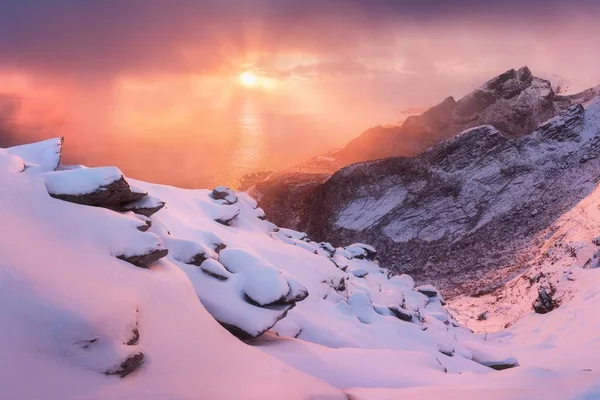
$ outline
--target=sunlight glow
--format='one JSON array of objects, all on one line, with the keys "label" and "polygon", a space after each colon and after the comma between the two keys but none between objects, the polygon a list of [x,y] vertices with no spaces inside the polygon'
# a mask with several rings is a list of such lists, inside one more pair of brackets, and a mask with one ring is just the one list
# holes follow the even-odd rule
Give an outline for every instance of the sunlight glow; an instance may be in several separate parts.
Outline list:
[{"label": "sunlight glow", "polygon": [[239,79],[240,83],[245,86],[250,87],[255,86],[257,82],[257,76],[251,71],[245,71],[240,74]]}]

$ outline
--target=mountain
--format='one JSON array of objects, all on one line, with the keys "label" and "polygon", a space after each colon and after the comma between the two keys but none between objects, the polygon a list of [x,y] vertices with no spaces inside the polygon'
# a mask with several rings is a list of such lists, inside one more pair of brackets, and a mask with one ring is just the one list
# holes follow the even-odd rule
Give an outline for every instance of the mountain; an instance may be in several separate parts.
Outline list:
[{"label": "mountain", "polygon": [[379,126],[368,130],[350,142],[342,149],[334,154],[337,163],[347,165],[356,162],[380,159],[392,156],[409,156],[414,155],[435,144],[469,128],[482,125],[491,125],[506,136],[512,138],[517,138],[530,133],[541,123],[553,117],[563,110],[575,104],[587,102],[600,93],[600,86],[570,96],[556,95],[549,80],[535,77],[527,66],[517,70],[512,69],[492,79],[459,100],[450,97],[420,115],[408,117],[405,122],[398,126],[387,127]]},{"label": "mountain", "polygon": [[[481,92],[504,87],[495,103],[498,121],[487,108],[479,118],[495,124],[472,127],[414,157],[392,157],[376,161],[355,164],[341,169],[333,175],[313,175],[290,186],[290,175],[275,176],[255,186],[254,193],[270,218],[280,224],[301,230],[318,239],[326,237],[336,244],[357,241],[372,243],[381,251],[383,265],[393,271],[410,273],[419,281],[434,282],[449,294],[482,292],[501,284],[510,276],[525,269],[542,233],[552,228],[552,223],[593,190],[600,167],[597,159],[600,127],[597,88],[572,96],[551,96],[553,110],[565,109],[529,133],[527,129],[506,131],[511,125],[507,116],[524,115],[523,123],[528,126],[534,116],[547,115],[542,106],[552,91],[543,80],[531,78],[527,68],[502,74],[457,103],[466,104],[481,96]],[[440,110],[461,110],[448,99],[442,108],[435,108],[422,115],[439,114]],[[522,113],[510,112],[505,97],[511,95],[512,106],[528,105]],[[531,96],[535,86],[538,97]],[[513,82],[504,86],[498,82]]]},{"label": "mountain", "polygon": [[600,85],[572,95],[559,95],[555,93],[549,81],[534,76],[526,66],[518,70],[512,69],[492,79],[458,101],[450,97],[420,115],[409,117],[403,124],[396,126],[380,126],[369,129],[341,150],[313,158],[295,168],[273,173],[250,189],[253,196],[258,199],[272,221],[283,226],[302,229],[301,220],[305,214],[306,202],[314,196],[314,192],[336,171],[354,162],[379,159],[394,156],[414,156],[441,141],[448,139],[469,128],[484,125],[490,125],[507,137],[515,139],[531,133],[541,124],[573,105],[587,104],[600,94]]}]

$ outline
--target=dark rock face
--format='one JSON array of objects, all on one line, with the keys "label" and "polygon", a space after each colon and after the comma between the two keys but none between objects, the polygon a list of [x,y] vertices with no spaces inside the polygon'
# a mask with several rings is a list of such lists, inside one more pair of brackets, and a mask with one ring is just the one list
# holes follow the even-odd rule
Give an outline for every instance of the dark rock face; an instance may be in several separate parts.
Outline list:
[{"label": "dark rock face", "polygon": [[554,221],[592,191],[600,174],[600,127],[594,114],[590,115],[581,105],[575,105],[543,124],[533,133],[516,139],[507,136],[492,126],[475,127],[433,147],[415,157],[394,157],[372,162],[356,164],[342,169],[316,188],[306,200],[304,209],[298,212],[299,219],[294,228],[306,232],[315,240],[330,240],[336,247],[356,242],[370,243],[379,250],[378,258],[383,266],[397,273],[409,273],[419,282],[431,282],[451,296],[458,293],[473,293],[499,286],[506,277],[525,268],[530,256],[541,242],[541,234],[551,227]]},{"label": "dark rock face", "polygon": [[328,174],[292,173],[285,172],[272,175],[267,179],[256,184],[250,194],[259,200],[260,205],[264,210],[269,220],[275,224],[295,229],[299,224],[316,189],[328,179],[332,175]]},{"label": "dark rock face", "polygon": [[168,249],[156,249],[147,253],[138,255],[134,255],[130,256],[122,255],[116,257],[120,259],[141,268],[146,268],[153,263],[164,257],[168,254]]},{"label": "dark rock face", "polygon": [[105,372],[106,375],[117,375],[122,378],[126,377],[128,375],[136,370],[143,364],[145,357],[142,352],[138,352],[129,357],[116,367]]}]

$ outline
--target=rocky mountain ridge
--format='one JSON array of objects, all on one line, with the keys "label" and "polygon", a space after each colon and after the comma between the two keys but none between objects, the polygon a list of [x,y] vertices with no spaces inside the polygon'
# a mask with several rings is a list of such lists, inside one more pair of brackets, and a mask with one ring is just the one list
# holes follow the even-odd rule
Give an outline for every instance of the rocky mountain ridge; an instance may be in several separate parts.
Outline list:
[{"label": "rocky mountain ridge", "polygon": [[508,137],[517,138],[530,133],[540,124],[572,105],[587,102],[600,93],[600,86],[572,95],[563,96],[556,94],[550,81],[534,76],[529,68],[525,66],[517,70],[511,69],[492,79],[457,101],[451,96],[420,115],[412,116],[399,126],[393,127],[379,126],[368,130],[350,142],[333,156],[343,165],[393,156],[412,156],[441,141],[449,138],[469,128],[482,125],[491,125]]},{"label": "rocky mountain ridge", "polygon": [[420,115],[409,117],[401,126],[380,126],[369,129],[341,150],[309,160],[297,168],[276,172],[254,185],[250,191],[259,201],[271,219],[280,225],[298,229],[308,200],[313,197],[316,190],[336,171],[353,162],[378,159],[394,156],[414,156],[435,144],[469,128],[482,125],[490,125],[509,138],[517,138],[531,133],[541,124],[571,106],[578,104],[587,104],[600,94],[600,85],[572,95],[556,94],[549,81],[534,76],[526,66],[518,70],[512,69],[492,79],[459,100],[450,97]]},{"label": "rocky mountain ridge", "polygon": [[[266,213],[281,225],[303,230],[316,239],[327,237],[335,244],[357,241],[372,243],[380,250],[384,266],[398,272],[409,272],[419,280],[431,281],[442,287],[448,294],[481,292],[501,283],[508,277],[525,269],[532,253],[543,240],[540,236],[552,229],[552,223],[593,190],[600,172],[599,153],[600,103],[592,98],[598,91],[591,89],[583,94],[570,96],[565,100],[553,95],[553,107],[559,108],[570,105],[557,116],[543,123],[531,134],[506,134],[495,126],[485,125],[468,129],[414,157],[393,157],[371,162],[355,164],[340,170],[330,177],[318,176],[311,185],[301,184],[287,188],[283,198],[259,185],[254,188]],[[521,89],[511,83],[502,89],[503,96],[508,96]],[[278,204],[294,204],[293,212],[281,213]],[[542,115],[532,106],[524,115]],[[489,83],[483,86],[493,92],[499,85]],[[527,71],[509,75],[527,77]],[[526,104],[544,104],[545,94],[540,101]],[[487,282],[483,288],[478,280]]]}]

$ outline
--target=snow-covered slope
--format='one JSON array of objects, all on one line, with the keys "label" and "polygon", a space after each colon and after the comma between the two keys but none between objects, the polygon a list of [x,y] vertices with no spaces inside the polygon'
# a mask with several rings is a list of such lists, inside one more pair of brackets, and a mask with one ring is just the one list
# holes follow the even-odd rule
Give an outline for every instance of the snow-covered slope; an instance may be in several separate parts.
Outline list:
[{"label": "snow-covered slope", "polygon": [[[431,285],[416,286],[408,275],[392,275],[378,264],[376,248],[359,243],[342,248],[312,241],[304,233],[275,227],[247,194],[220,187],[211,190],[186,190],[127,179],[116,167],[94,168],[58,166],[62,141],[55,140],[0,152],[0,220],[4,229],[0,246],[0,397],[24,399],[337,399],[418,398],[423,399],[496,397],[506,399],[548,398],[581,399],[600,394],[596,359],[588,352],[597,350],[596,334],[585,335],[587,352],[576,343],[551,349],[552,337],[543,337],[537,349],[523,346],[535,339],[531,321],[542,317],[561,328],[570,320],[569,307],[574,307],[586,317],[585,327],[594,328],[595,290],[591,283],[571,290],[559,309],[543,316],[528,315],[506,332],[485,337],[461,327],[447,310],[442,295]],[[597,270],[574,271],[589,282],[598,281]],[[561,365],[560,357],[570,350],[569,366]],[[571,325],[563,334],[579,334],[578,325]]]},{"label": "snow-covered slope", "polygon": [[[431,286],[416,287],[409,276],[391,276],[374,261],[375,249],[363,243],[336,249],[328,244],[311,242],[303,233],[278,228],[264,219],[264,214],[249,196],[221,187],[210,190],[186,190],[129,180],[116,168],[58,167],[62,140],[49,141],[0,151],[0,219],[4,228],[0,245],[0,325],[0,394],[2,398],[43,399],[145,398],[168,399],[346,399],[341,389],[376,384],[370,377],[329,379],[322,371],[303,367],[312,352],[329,351],[331,369],[345,360],[358,365],[359,358],[369,362],[361,367],[384,371],[395,356],[412,360],[411,369],[399,374],[439,374],[472,371],[495,373],[481,363],[502,364],[505,356],[473,360],[472,352],[457,340],[458,334],[468,334],[445,309],[443,297]],[[259,338],[252,347],[239,340]],[[292,349],[301,349],[302,356],[294,356]],[[399,382],[414,382],[408,376]],[[34,165],[52,168],[26,168]]]},{"label": "snow-covered slope", "polygon": [[[148,269],[139,268],[115,257],[122,254],[142,254],[160,245],[160,238],[154,234],[137,230],[144,223],[132,213],[118,213],[104,208],[83,206],[51,198],[46,189],[47,175],[34,168],[23,170],[23,164],[42,164],[42,160],[28,158],[25,163],[15,155],[31,153],[9,149],[0,152],[0,218],[2,225],[0,249],[0,397],[6,399],[250,399],[306,398],[346,399],[341,392],[315,378],[302,374],[256,349],[243,344],[223,330],[198,301],[193,285],[180,268],[168,261],[160,261]],[[123,379],[118,377],[134,371]]]}]

